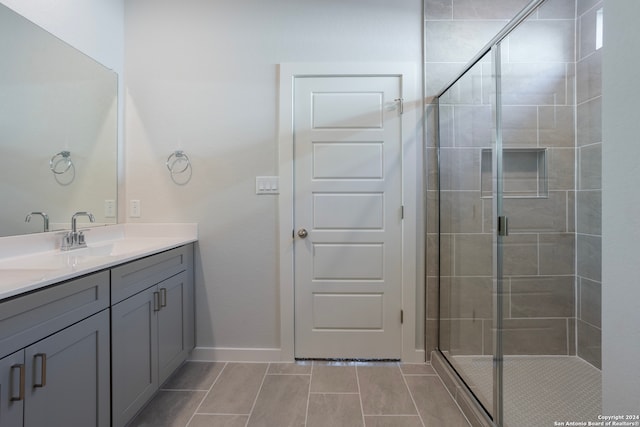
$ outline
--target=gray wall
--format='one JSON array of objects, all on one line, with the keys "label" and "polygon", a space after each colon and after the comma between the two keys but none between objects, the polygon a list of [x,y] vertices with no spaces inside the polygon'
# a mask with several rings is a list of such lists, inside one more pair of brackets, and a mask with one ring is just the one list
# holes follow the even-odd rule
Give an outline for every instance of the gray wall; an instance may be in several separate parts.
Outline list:
[{"label": "gray wall", "polygon": [[[277,197],[255,195],[255,176],[278,175],[277,112],[277,64],[284,62],[421,62],[421,0],[403,0],[399,2],[354,0],[329,2],[281,0],[268,1],[150,0],[126,1],[125,24],[127,100],[126,125],[126,200],[141,200],[142,216],[127,221],[156,222],[198,222],[200,235],[197,279],[197,346],[210,348],[275,349],[280,347],[278,232]],[[172,183],[164,164],[169,153],[178,148],[184,149],[193,163],[193,177],[187,185],[179,186]]]},{"label": "gray wall", "polygon": [[603,132],[602,187],[603,210],[602,215],[602,275],[603,287],[602,291],[603,414],[637,414],[640,407],[640,364],[637,359],[640,352],[640,289],[639,285],[640,269],[640,222],[640,198],[637,193],[640,186],[640,170],[637,163],[640,158],[640,124],[637,101],[640,97],[640,81],[638,77],[640,58],[632,48],[640,43],[640,3],[636,0],[615,0],[607,3],[604,16],[605,40],[605,49],[603,53]]}]

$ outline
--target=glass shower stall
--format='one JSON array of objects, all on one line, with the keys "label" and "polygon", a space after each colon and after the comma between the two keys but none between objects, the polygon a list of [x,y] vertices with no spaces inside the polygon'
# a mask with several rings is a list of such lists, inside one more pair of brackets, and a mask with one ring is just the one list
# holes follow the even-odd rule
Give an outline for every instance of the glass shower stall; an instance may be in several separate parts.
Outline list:
[{"label": "glass shower stall", "polygon": [[602,2],[552,0],[532,2],[472,60],[463,73],[437,96],[439,233],[439,352],[495,426],[547,426],[559,422],[596,420],[601,411],[600,338],[600,241],[601,187],[600,183],[601,131],[601,104]]}]

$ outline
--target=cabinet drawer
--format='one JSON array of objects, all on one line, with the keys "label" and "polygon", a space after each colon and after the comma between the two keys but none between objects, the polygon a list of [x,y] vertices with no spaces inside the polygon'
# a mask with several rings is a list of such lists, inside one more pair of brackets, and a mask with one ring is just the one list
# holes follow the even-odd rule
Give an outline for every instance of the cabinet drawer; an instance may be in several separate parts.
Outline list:
[{"label": "cabinet drawer", "polygon": [[92,315],[109,306],[109,271],[104,271],[62,283],[44,289],[0,303],[0,358],[56,332]]},{"label": "cabinet drawer", "polygon": [[111,270],[111,305],[115,304],[139,292],[191,267],[193,262],[193,245],[189,244],[181,247],[157,254],[116,267]]}]

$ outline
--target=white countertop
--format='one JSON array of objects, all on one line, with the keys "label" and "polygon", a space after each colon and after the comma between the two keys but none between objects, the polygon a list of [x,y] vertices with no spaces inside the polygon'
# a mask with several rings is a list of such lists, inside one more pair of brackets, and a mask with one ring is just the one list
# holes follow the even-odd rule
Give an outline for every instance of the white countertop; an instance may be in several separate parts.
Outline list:
[{"label": "white countertop", "polygon": [[88,247],[69,251],[59,251],[63,233],[56,232],[7,237],[0,238],[0,300],[38,289],[49,285],[108,268],[133,260],[197,241],[197,224],[120,224],[83,229]]}]

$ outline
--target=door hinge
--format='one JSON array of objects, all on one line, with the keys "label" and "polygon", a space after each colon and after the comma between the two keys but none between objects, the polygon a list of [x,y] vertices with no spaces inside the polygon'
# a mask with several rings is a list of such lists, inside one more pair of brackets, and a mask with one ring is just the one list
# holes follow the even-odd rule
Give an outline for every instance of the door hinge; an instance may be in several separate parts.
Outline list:
[{"label": "door hinge", "polygon": [[405,206],[401,205],[400,212],[401,219],[404,219],[404,207]]},{"label": "door hinge", "polygon": [[404,318],[404,312],[402,309],[400,313],[400,318],[401,324],[403,324]]},{"label": "door hinge", "polygon": [[405,112],[404,111],[403,98],[398,98],[393,100],[399,103],[399,111],[401,115]]}]

